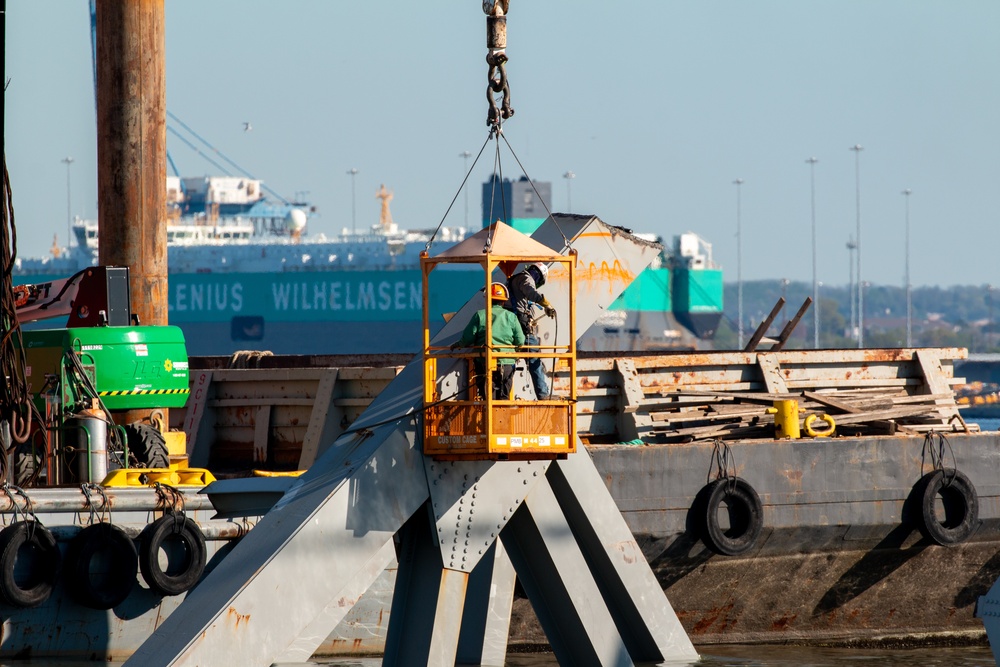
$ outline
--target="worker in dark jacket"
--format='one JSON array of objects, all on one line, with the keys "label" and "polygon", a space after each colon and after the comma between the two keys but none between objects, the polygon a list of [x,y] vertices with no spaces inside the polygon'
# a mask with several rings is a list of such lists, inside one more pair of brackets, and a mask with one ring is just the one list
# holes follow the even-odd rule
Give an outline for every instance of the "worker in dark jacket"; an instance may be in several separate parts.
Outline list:
[{"label": "worker in dark jacket", "polygon": [[[549,302],[538,290],[547,281],[548,267],[542,263],[533,263],[509,279],[510,297],[506,307],[516,315],[525,337],[526,352],[538,352],[538,348],[531,348],[540,344],[534,308],[541,307],[547,316],[554,317],[556,312]],[[527,365],[537,399],[549,398],[549,387],[541,359],[536,357],[527,358]]]},{"label": "worker in dark jacket", "polygon": [[[525,343],[525,338],[518,320],[504,305],[509,296],[506,286],[501,283],[493,283],[490,288],[490,307],[492,345],[498,353],[511,352]],[[510,358],[498,357],[497,369],[493,369],[493,399],[505,400],[510,397],[516,360]],[[472,316],[460,339],[452,347],[473,347],[486,348],[486,309],[481,309]],[[480,398],[485,397],[485,356],[474,359],[476,383]]]}]

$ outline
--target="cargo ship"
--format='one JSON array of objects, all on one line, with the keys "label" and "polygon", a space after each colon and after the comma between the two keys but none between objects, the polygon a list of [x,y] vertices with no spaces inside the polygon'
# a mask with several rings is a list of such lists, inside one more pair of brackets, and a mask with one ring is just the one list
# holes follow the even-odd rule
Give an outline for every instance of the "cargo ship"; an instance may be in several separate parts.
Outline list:
[{"label": "cargo ship", "polygon": [[[462,227],[443,227],[434,235],[434,230],[405,230],[393,221],[389,205],[392,194],[383,187],[378,194],[383,203],[379,222],[356,231],[345,228],[334,237],[309,233],[309,221],[314,211],[306,201],[270,201],[260,180],[234,177],[171,178],[167,179],[168,223],[169,321],[183,330],[191,355],[226,355],[241,350],[265,350],[277,354],[359,354],[416,352],[420,341],[421,293],[420,252],[430,247],[432,253],[464,239],[470,231]],[[664,252],[580,340],[580,350],[694,349],[711,340],[722,314],[722,270],[712,261],[711,246],[691,232],[677,235],[671,252]],[[483,184],[483,227],[500,217],[517,230],[531,234],[551,209],[551,183],[525,179],[488,181]],[[15,283],[39,283],[68,277],[97,262],[97,222],[77,220],[73,227],[77,244],[40,259],[17,259],[14,270]],[[458,271],[435,277],[430,294],[432,321],[443,324],[445,314],[456,311],[482,283],[474,274]]]}]

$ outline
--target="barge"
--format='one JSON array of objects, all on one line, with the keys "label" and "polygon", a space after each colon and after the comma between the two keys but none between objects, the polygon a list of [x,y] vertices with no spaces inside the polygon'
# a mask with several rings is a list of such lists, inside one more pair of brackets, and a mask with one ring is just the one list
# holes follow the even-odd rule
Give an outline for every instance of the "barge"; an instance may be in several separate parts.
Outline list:
[{"label": "barge", "polygon": [[[586,356],[578,361],[579,427],[588,451],[694,644],[702,646],[723,643],[979,643],[986,640],[982,625],[973,615],[975,602],[1000,574],[1000,434],[960,427],[954,417],[954,400],[938,399],[937,384],[953,385],[952,362],[964,356],[964,349],[802,351],[677,354],[627,357]],[[380,357],[256,357],[249,363],[257,368],[227,368],[222,358],[191,358],[192,399],[185,410],[171,410],[171,423],[188,434],[192,465],[208,465],[221,477],[243,475],[255,465],[288,471],[304,467],[357,418],[403,366],[401,356]],[[58,585],[50,601],[32,610],[4,606],[2,657],[126,659],[183,597],[157,597],[140,577],[127,601],[108,611],[79,606]],[[886,424],[843,425],[835,437],[787,439],[672,434],[664,412],[704,418],[704,405],[715,405],[716,414],[758,411],[756,425],[745,415],[725,420],[729,430],[756,428],[763,434],[774,428],[764,368],[776,368],[790,396],[816,394],[830,401],[847,391],[926,398],[930,411],[891,420],[902,433],[876,434]],[[745,553],[725,556],[705,535],[705,510],[699,495],[718,475],[722,465],[758,493],[763,511],[760,532]],[[915,490],[935,466],[961,471],[974,487],[978,514],[963,541],[943,546],[927,536]],[[390,566],[315,654],[323,656],[382,652],[396,568]],[[203,495],[185,491],[189,510],[209,537],[208,572],[225,556],[227,544],[256,523],[253,519],[216,519]],[[546,641],[526,599],[514,600],[509,646],[540,647]],[[79,492],[74,514],[40,516],[50,524],[73,517],[64,531],[77,532],[89,512]],[[152,490],[128,490],[124,494],[146,494],[152,505],[138,514],[115,513],[116,521],[139,523],[158,517]],[[929,379],[919,356],[937,358]],[[673,427],[694,423],[674,414]],[[867,398],[869,406],[887,400]]]}]

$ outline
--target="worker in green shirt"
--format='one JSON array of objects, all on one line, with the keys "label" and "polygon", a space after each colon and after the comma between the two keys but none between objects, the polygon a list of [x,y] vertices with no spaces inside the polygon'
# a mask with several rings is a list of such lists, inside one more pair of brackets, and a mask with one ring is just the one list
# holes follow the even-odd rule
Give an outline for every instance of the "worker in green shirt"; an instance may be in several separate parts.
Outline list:
[{"label": "worker in green shirt", "polygon": [[[490,306],[492,345],[496,352],[513,351],[525,343],[525,337],[517,317],[510,311],[503,307],[509,296],[506,286],[495,282],[490,285]],[[505,400],[510,397],[515,366],[515,358],[496,358],[497,368],[493,370],[493,400]],[[471,347],[486,348],[486,308],[476,312],[470,320],[461,337],[452,347]],[[474,368],[476,376],[476,384],[480,398],[485,397],[485,356],[474,359]]]}]

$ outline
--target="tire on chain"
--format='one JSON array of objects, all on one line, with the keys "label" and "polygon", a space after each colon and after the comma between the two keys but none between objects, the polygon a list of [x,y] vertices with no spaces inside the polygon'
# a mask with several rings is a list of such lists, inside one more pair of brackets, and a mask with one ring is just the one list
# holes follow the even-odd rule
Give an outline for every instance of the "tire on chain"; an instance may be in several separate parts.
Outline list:
[{"label": "tire on chain", "polygon": [[[747,553],[756,546],[763,527],[763,508],[758,495],[751,485],[741,478],[720,478],[705,487],[705,504],[702,511],[701,524],[703,541],[712,550],[722,555],[735,556]],[[728,528],[724,528],[718,517],[725,502],[729,523]]]},{"label": "tire on chain", "polygon": [[[935,470],[923,476],[914,487],[913,491],[919,507],[918,529],[924,536],[938,545],[947,546],[958,544],[965,541],[977,527],[979,506],[976,489],[969,479],[961,472],[956,469]],[[943,511],[943,520],[939,518],[937,509],[939,497]]]},{"label": "tire on chain", "polygon": [[140,422],[135,422],[125,426],[128,450],[136,457],[141,467],[150,468],[169,468],[169,455],[164,435],[153,425]]},{"label": "tire on chain", "polygon": [[[207,560],[205,538],[197,524],[185,515],[168,513],[147,526],[142,533],[139,555],[139,565],[144,579],[151,589],[167,596],[177,595],[191,589],[200,579],[204,571]],[[166,555],[166,568],[160,562],[161,549]]]},{"label": "tire on chain", "polygon": [[[120,528],[108,523],[96,523],[86,527],[70,541],[66,552],[64,572],[64,581],[72,598],[82,605],[93,609],[106,610],[117,606],[127,598],[136,582],[138,559],[136,548],[132,538]],[[94,566],[103,566],[103,571],[96,571]]]},{"label": "tire on chain", "polygon": [[0,531],[0,595],[10,605],[23,608],[38,607],[50,597],[56,582],[61,557],[58,545],[52,533],[39,522],[23,520],[13,523]]}]

